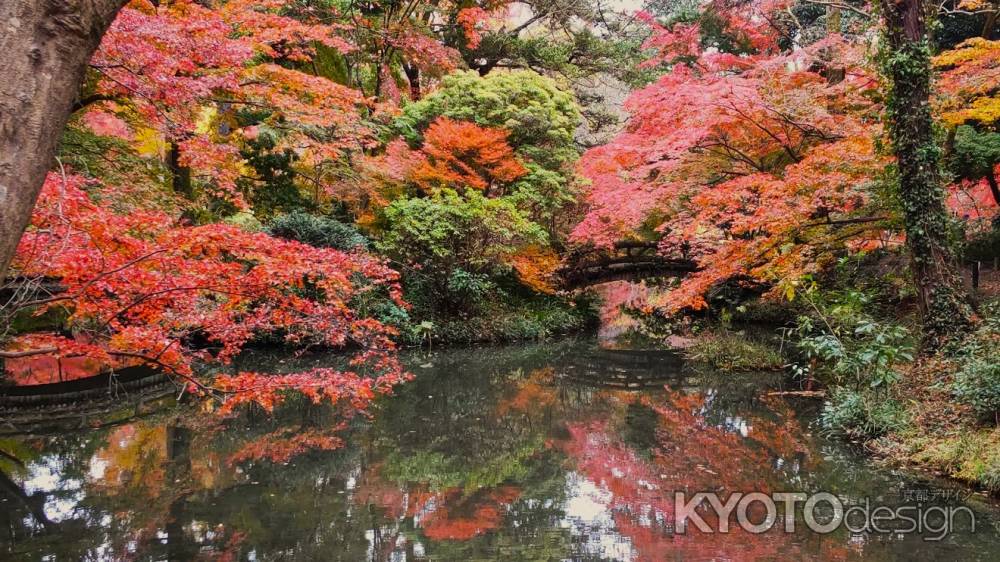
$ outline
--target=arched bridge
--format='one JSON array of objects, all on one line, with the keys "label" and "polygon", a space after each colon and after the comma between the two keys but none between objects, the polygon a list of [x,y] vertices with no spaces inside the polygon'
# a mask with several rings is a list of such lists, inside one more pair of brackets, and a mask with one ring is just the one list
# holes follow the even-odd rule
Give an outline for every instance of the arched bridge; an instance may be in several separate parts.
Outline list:
[{"label": "arched bridge", "polygon": [[608,282],[622,280],[636,280],[653,277],[681,277],[697,271],[699,267],[693,260],[666,257],[658,253],[658,242],[623,241],[617,243],[610,249],[595,248],[591,247],[573,250],[564,257],[563,264],[556,272],[556,277],[561,287],[568,290],[577,289]]}]

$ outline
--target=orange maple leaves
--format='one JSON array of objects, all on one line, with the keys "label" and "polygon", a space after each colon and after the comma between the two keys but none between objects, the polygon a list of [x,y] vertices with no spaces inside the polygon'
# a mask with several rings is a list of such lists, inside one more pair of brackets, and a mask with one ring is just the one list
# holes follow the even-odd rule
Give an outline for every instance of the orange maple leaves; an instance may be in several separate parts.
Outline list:
[{"label": "orange maple leaves", "polygon": [[479,190],[488,195],[496,188],[513,182],[527,173],[526,168],[518,161],[512,148],[508,143],[509,132],[501,129],[486,128],[470,122],[453,120],[447,117],[440,117],[430,125],[425,134],[420,160],[409,173],[410,179],[422,189],[429,192],[441,188],[461,190],[468,188]]}]

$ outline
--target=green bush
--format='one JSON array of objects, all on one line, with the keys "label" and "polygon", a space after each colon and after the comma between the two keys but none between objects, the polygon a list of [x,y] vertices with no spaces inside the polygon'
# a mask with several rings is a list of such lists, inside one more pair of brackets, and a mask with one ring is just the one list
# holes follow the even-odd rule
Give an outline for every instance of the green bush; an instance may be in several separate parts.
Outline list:
[{"label": "green bush", "polygon": [[1000,303],[982,307],[985,319],[979,330],[962,345],[957,354],[960,365],[952,384],[952,390],[957,400],[973,408],[982,419],[996,423],[1000,414],[1000,348],[997,344],[997,339],[1000,334]]},{"label": "green bush", "polygon": [[256,218],[252,212],[248,211],[242,211],[224,218],[223,223],[235,226],[247,232],[260,232],[264,230],[263,224]]},{"label": "green bush", "polygon": [[975,235],[965,243],[963,252],[965,259],[973,261],[989,261],[995,258],[1000,258],[1000,219],[993,224],[991,229]]},{"label": "green bush", "polygon": [[474,190],[461,195],[451,190],[443,189],[430,197],[406,198],[395,201],[384,210],[384,230],[378,248],[398,261],[411,261],[425,268],[433,268],[451,274],[456,268],[475,273],[508,271],[503,261],[525,245],[546,243],[545,235],[538,226],[524,218],[508,200],[487,198]]},{"label": "green bush", "polygon": [[401,330],[406,344],[419,345],[426,341],[428,333],[434,342],[457,344],[543,340],[552,337],[581,331],[597,324],[597,314],[592,301],[580,299],[571,301],[555,297],[538,295],[528,298],[520,297],[501,292],[469,314],[428,316],[420,313],[425,311],[414,311],[414,316],[426,321],[426,328],[421,323],[408,325],[407,329]]},{"label": "green bush", "polygon": [[748,338],[746,334],[726,331],[719,333],[700,336],[684,354],[690,360],[709,365],[722,371],[741,372],[777,370],[782,369],[786,362],[784,358],[775,346]]},{"label": "green bush", "polygon": [[394,122],[395,133],[403,137],[415,149],[422,144],[425,131],[439,117],[471,122],[484,127],[506,129],[510,134],[508,141],[528,171],[511,186],[505,195],[525,217],[543,226],[548,234],[555,239],[566,233],[579,218],[570,212],[579,199],[578,184],[574,178],[574,164],[580,155],[573,136],[582,119],[573,94],[559,88],[553,80],[531,71],[517,71],[508,73],[491,73],[483,78],[474,72],[457,72],[444,78],[440,88],[417,102],[406,105],[401,116]]},{"label": "green bush", "polygon": [[861,292],[849,291],[842,294],[829,295],[829,301],[821,301],[810,295],[804,296],[812,305],[813,314],[800,316],[795,327],[790,334],[797,350],[804,360],[794,367],[798,375],[816,377],[826,384],[835,387],[843,386],[856,390],[868,389],[885,390],[899,379],[897,363],[912,361],[914,350],[911,333],[904,327],[896,324],[876,321],[864,312],[872,299]]},{"label": "green bush", "polygon": [[821,417],[822,426],[830,433],[856,437],[871,438],[902,430],[907,426],[908,416],[902,404],[894,399],[889,399],[869,391],[859,391],[841,387],[834,390],[826,402]]},{"label": "green bush", "polygon": [[298,158],[294,151],[288,148],[278,148],[283,132],[265,126],[258,126],[258,136],[247,142],[241,151],[241,155],[254,172],[252,177],[242,177],[237,180],[237,186],[247,195],[252,207],[258,216],[267,219],[283,213],[314,209],[315,205],[312,199],[296,180],[300,176],[293,171]]},{"label": "green bush", "polygon": [[994,169],[1000,161],[1000,133],[994,132],[988,130],[980,131],[969,125],[963,125],[956,128],[951,153],[947,160],[950,170],[956,177],[976,181],[990,176],[994,173]]},{"label": "green bush", "polygon": [[985,353],[967,359],[961,369],[956,374],[952,389],[957,399],[961,402],[970,406],[984,419],[996,420],[1000,412],[1000,353]]},{"label": "green bush", "polygon": [[551,170],[558,170],[577,159],[578,151],[574,142],[574,134],[580,122],[581,116],[573,95],[559,88],[553,80],[532,71],[495,72],[481,78],[476,72],[456,72],[445,77],[437,90],[419,101],[406,106],[396,124],[396,129],[414,146],[421,144],[423,133],[434,120],[442,115],[457,120],[474,122],[481,126],[507,129],[511,134],[509,141],[518,155]]},{"label": "green bush", "polygon": [[447,283],[448,290],[451,294],[465,298],[477,300],[481,300],[488,297],[490,293],[498,290],[497,286],[487,275],[468,272],[462,269],[456,269],[450,273]]},{"label": "green bush", "polygon": [[899,379],[898,362],[912,361],[914,351],[911,334],[903,326],[876,320],[868,314],[873,299],[871,295],[855,290],[822,294],[813,287],[801,295],[813,313],[801,316],[790,334],[802,361],[794,367],[799,376],[814,376],[831,389],[821,416],[822,425],[830,433],[862,438],[871,438],[898,431],[908,426],[909,417],[903,405],[891,397],[890,389]]},{"label": "green bush", "polygon": [[271,223],[268,232],[274,236],[297,241],[314,246],[348,251],[360,248],[367,249],[369,244],[367,239],[353,226],[343,223],[331,218],[311,215],[300,211],[295,211],[278,217]]}]

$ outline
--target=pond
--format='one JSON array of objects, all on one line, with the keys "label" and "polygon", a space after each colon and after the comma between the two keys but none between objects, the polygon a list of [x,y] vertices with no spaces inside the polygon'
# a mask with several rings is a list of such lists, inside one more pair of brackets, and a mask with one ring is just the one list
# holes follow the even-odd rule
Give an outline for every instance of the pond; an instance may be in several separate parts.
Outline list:
[{"label": "pond", "polygon": [[[823,436],[817,425],[819,400],[781,395],[781,374],[726,375],[693,369],[671,352],[607,349],[585,339],[529,345],[413,353],[406,358],[417,378],[380,402],[370,418],[356,417],[347,423],[327,409],[303,405],[273,419],[245,416],[225,424],[189,405],[166,404],[148,414],[100,428],[0,439],[0,560],[93,560],[556,561],[933,559],[994,561],[1000,548],[1000,512],[984,498],[939,481],[919,480],[875,466],[851,447]],[[921,523],[921,534],[890,520],[879,533],[856,522],[822,533],[809,529],[801,502],[786,523],[782,504],[769,529],[756,534],[738,524],[735,514],[728,532],[704,532],[690,524],[680,533],[675,492],[718,492],[723,502],[731,492],[829,492],[845,506],[910,507]],[[243,358],[243,368],[288,370],[335,360],[327,357],[290,358],[260,354]],[[765,501],[755,501],[745,509],[750,525],[770,522]],[[818,525],[836,518],[832,502],[819,502],[812,511]],[[722,523],[706,503],[693,512],[715,530]]]}]

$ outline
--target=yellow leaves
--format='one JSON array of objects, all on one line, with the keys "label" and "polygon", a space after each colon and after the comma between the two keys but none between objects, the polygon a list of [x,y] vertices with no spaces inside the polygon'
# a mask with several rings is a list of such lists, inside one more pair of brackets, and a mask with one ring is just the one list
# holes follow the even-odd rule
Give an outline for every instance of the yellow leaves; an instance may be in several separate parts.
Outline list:
[{"label": "yellow leaves", "polygon": [[511,258],[512,264],[521,282],[537,292],[548,294],[554,294],[553,281],[553,275],[560,262],[559,256],[550,248],[533,245],[526,248]]},{"label": "yellow leaves", "polygon": [[218,110],[213,106],[207,106],[201,108],[195,124],[195,132],[199,134],[207,135],[212,133],[215,128],[215,120],[218,115]]},{"label": "yellow leaves", "polygon": [[[793,276],[783,278],[779,281],[772,293],[780,294],[786,300],[790,302],[794,301],[797,295],[797,291],[800,284],[800,278]],[[807,294],[810,291],[806,290]]]},{"label": "yellow leaves", "polygon": [[995,55],[997,49],[1000,49],[1000,41],[991,41],[980,37],[976,37],[967,40],[958,45],[954,49],[945,51],[933,58],[933,64],[935,68],[944,69],[955,67],[959,65],[980,60],[985,56]]},{"label": "yellow leaves", "polygon": [[113,431],[106,446],[95,452],[94,457],[102,461],[96,465],[102,467],[99,471],[90,475],[96,485],[107,486],[109,491],[121,491],[123,484],[134,490],[141,490],[154,497],[160,493],[165,482],[164,462],[167,456],[167,434],[165,426],[148,425],[140,423],[120,427]]},{"label": "yellow leaves", "polygon": [[133,9],[148,15],[156,14],[156,8],[150,0],[132,0],[127,4],[127,8]]},{"label": "yellow leaves", "polygon": [[942,118],[948,125],[955,126],[972,122],[989,125],[1000,121],[1000,41],[991,41],[981,38],[972,38],[934,58],[933,65],[941,71],[938,87],[942,94],[938,101],[938,110],[942,112]]},{"label": "yellow leaves", "polygon": [[976,99],[966,107],[959,110],[946,112],[942,114],[942,120],[949,125],[956,126],[971,122],[977,122],[985,124],[991,124],[1000,121],[1000,97],[982,97]]},{"label": "yellow leaves", "polygon": [[138,154],[143,157],[158,157],[162,158],[166,153],[168,149],[167,143],[165,139],[156,129],[152,128],[141,127],[136,129],[135,138],[135,148]]}]

